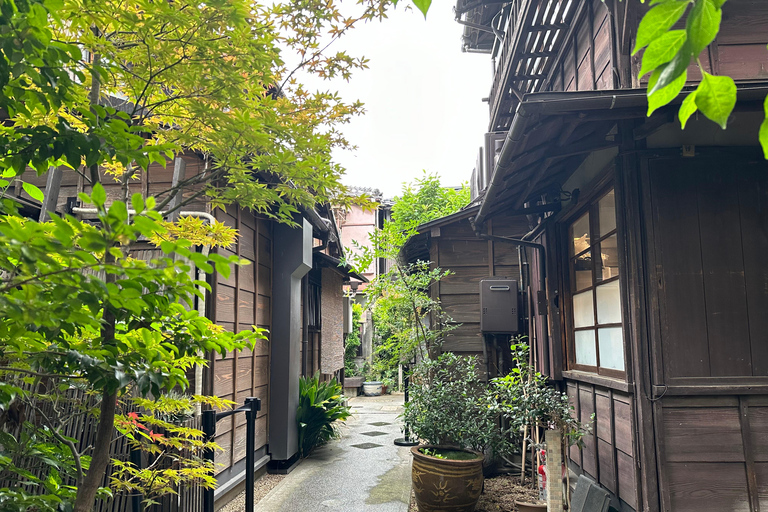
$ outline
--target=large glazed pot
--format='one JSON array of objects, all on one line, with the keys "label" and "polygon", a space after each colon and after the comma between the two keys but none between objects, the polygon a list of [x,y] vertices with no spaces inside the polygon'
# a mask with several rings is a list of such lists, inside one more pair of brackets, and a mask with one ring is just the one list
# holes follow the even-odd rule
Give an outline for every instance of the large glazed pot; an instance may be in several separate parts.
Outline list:
[{"label": "large glazed pot", "polygon": [[364,381],[363,384],[363,392],[365,396],[378,396],[382,394],[382,381]]},{"label": "large glazed pot", "polygon": [[455,460],[441,459],[423,454],[420,449],[424,448],[435,449],[441,449],[445,447],[429,446],[418,446],[411,449],[413,457],[412,468],[412,484],[419,512],[473,512],[478,501],[483,487],[483,453],[466,450],[460,450],[476,456],[468,460]]}]

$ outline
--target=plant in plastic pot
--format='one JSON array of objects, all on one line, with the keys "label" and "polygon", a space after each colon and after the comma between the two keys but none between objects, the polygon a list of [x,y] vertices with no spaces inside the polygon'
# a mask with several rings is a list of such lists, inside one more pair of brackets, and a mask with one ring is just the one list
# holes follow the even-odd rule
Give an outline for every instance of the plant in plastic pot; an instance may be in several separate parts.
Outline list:
[{"label": "plant in plastic pot", "polygon": [[418,363],[411,376],[410,399],[404,406],[403,419],[416,437],[427,444],[413,448],[412,482],[417,504],[421,512],[432,512],[448,510],[459,512],[469,512],[474,509],[482,490],[484,453],[501,453],[508,448],[505,434],[499,426],[497,410],[493,405],[494,399],[478,376],[479,363],[475,357],[463,357],[447,352],[434,359],[425,359]]}]

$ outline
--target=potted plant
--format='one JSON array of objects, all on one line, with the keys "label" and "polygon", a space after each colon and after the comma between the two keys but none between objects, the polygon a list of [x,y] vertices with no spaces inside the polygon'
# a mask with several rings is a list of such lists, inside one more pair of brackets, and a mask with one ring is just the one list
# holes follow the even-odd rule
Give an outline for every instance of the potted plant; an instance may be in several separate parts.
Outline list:
[{"label": "potted plant", "polygon": [[382,394],[382,387],[383,383],[380,379],[380,372],[367,362],[364,370],[365,379],[363,383],[363,394],[366,396],[378,396]]},{"label": "potted plant", "polygon": [[[566,394],[547,384],[547,377],[535,371],[531,364],[528,344],[520,342],[522,338],[517,338],[511,347],[515,368],[506,376],[491,380],[497,399],[498,410],[508,423],[511,430],[523,431],[522,454],[525,461],[527,446],[533,447],[533,437],[539,445],[539,431],[544,430],[547,444],[560,444],[559,454],[566,454],[566,447],[572,444],[580,444],[583,436],[590,430],[573,417],[573,409]],[[546,511],[548,504],[515,502],[519,510],[527,512]],[[555,463],[556,470],[548,472],[556,474],[557,478],[548,479],[549,486],[559,485],[561,461]],[[525,482],[524,465],[522,464],[521,483]],[[550,465],[548,460],[547,469]]]},{"label": "potted plant", "polygon": [[471,512],[475,507],[483,487],[483,464],[486,452],[502,452],[506,446],[505,437],[499,427],[497,411],[491,405],[492,399],[487,387],[479,378],[477,370],[479,366],[476,357],[463,357],[447,352],[434,359],[426,359],[418,363],[411,376],[410,399],[405,405],[403,416],[406,425],[425,445],[413,447],[412,482],[416,501],[421,512],[444,511]]}]

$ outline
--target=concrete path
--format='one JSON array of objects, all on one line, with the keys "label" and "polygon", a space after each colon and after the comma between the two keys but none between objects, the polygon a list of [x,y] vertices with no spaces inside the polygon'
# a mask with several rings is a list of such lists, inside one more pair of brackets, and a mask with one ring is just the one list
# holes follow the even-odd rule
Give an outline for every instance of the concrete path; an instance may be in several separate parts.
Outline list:
[{"label": "concrete path", "polygon": [[402,412],[403,394],[377,397],[358,397],[350,400],[353,414],[342,428],[342,438],[316,450],[310,457],[306,459],[254,507],[260,512],[407,512],[410,498],[410,448],[393,445],[394,438],[402,437],[398,415]]}]

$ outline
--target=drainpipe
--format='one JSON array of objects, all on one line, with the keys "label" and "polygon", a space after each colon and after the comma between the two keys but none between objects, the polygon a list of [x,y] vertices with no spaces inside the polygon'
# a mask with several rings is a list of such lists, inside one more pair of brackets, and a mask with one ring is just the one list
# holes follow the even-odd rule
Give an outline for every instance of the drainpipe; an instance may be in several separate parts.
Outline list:
[{"label": "drainpipe", "polygon": [[[482,239],[511,244],[520,247],[528,247],[537,250],[540,268],[539,277],[539,284],[540,290],[545,291],[546,287],[545,265],[546,261],[545,256],[545,247],[541,244],[521,239],[484,234],[479,232],[476,223],[476,235]],[[541,334],[542,342],[542,353],[543,357],[542,366],[542,372],[546,375],[550,375],[549,360],[548,330],[547,311],[545,308],[541,314],[544,327]]]}]

